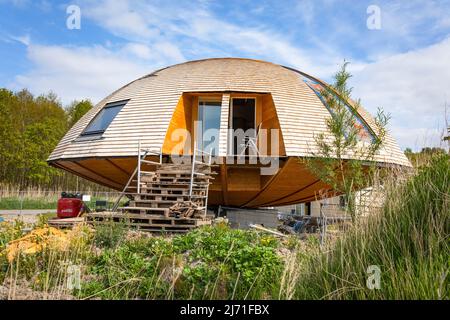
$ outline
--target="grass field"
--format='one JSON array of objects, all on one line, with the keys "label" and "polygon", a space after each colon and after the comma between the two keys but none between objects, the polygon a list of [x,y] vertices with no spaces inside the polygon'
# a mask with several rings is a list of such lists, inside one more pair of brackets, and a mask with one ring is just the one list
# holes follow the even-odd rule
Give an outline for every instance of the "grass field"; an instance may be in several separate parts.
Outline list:
[{"label": "grass field", "polygon": [[[56,210],[57,206],[57,202],[60,197],[61,193],[60,191],[51,191],[49,192],[37,190],[19,191],[13,191],[15,190],[6,192],[4,191],[0,193],[0,210],[5,210],[50,209]],[[110,192],[92,193],[86,192],[86,194],[91,194],[91,200],[87,204],[91,209],[95,209],[95,202],[98,200],[106,200],[109,208],[114,203],[118,196],[118,193],[114,192]]]}]

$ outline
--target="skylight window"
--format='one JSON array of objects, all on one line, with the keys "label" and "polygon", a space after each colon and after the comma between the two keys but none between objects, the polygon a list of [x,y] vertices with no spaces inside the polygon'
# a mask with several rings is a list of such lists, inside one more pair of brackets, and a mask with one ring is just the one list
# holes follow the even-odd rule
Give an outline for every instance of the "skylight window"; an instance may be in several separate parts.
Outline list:
[{"label": "skylight window", "polygon": [[87,135],[91,135],[102,134],[108,127],[123,107],[128,101],[121,101],[107,104],[94,118],[87,127],[82,134],[83,136]]}]

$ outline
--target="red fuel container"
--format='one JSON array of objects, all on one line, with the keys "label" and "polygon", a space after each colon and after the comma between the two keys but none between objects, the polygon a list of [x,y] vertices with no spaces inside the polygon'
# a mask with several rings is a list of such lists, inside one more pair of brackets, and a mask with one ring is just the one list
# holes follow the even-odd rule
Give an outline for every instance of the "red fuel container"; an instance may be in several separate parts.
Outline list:
[{"label": "red fuel container", "polygon": [[57,216],[60,218],[70,218],[77,217],[79,214],[82,208],[82,200],[77,198],[62,198],[58,200],[57,207]]}]

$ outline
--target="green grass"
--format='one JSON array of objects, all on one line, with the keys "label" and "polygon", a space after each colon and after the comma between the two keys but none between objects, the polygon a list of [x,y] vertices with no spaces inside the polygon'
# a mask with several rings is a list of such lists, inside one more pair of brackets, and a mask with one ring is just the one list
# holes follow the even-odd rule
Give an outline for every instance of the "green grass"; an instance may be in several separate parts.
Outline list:
[{"label": "green grass", "polygon": [[57,199],[33,198],[34,199],[26,198],[22,199],[15,197],[9,197],[5,198],[0,198],[0,210],[17,210],[24,209],[22,210],[33,209],[56,209],[57,203]]},{"label": "green grass", "polygon": [[[25,197],[22,199],[18,197],[6,197],[0,198],[0,210],[25,210],[48,209],[52,209],[56,210],[57,206],[57,202],[59,198],[59,194],[54,196],[46,197],[47,196],[31,197]],[[87,202],[87,204],[93,211],[95,208],[95,204],[96,200],[104,200],[106,199],[101,197],[97,198],[92,196],[91,201]],[[107,208],[111,208],[114,202],[114,199],[108,199],[107,204]],[[127,199],[122,199],[120,203],[125,203]]]},{"label": "green grass", "polygon": [[[297,284],[296,298],[303,299],[449,299],[449,284],[450,250],[449,245],[450,223],[449,193],[450,183],[449,175],[450,171],[449,155],[435,157],[428,166],[423,168],[402,187],[387,187],[388,196],[381,213],[370,217],[367,221],[355,227],[335,244],[331,252],[310,258],[307,268]],[[368,277],[367,268],[372,265],[380,266],[381,274],[381,288],[371,290],[365,285]],[[393,184],[399,183],[393,180]]]}]

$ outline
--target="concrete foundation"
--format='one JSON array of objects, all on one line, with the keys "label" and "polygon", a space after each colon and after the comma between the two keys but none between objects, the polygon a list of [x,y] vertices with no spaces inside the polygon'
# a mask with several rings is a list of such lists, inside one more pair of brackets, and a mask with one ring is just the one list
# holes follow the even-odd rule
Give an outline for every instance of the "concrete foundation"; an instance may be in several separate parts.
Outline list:
[{"label": "concrete foundation", "polygon": [[225,211],[220,215],[222,216],[226,215],[226,217],[229,221],[231,227],[234,228],[244,229],[248,229],[250,224],[255,224],[262,225],[269,228],[276,228],[279,223],[277,218],[278,210],[268,210],[246,209],[222,209]]}]

